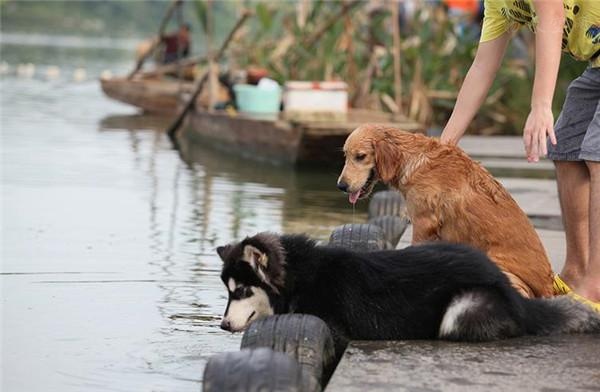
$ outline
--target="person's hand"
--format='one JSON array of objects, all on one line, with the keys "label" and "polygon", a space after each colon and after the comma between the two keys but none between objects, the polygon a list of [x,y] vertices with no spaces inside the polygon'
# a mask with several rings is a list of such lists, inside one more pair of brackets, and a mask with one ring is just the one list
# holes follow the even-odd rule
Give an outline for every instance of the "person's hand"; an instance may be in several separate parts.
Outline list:
[{"label": "person's hand", "polygon": [[552,111],[550,107],[545,107],[543,108],[533,108],[528,117],[524,129],[523,139],[528,162],[537,162],[539,159],[547,154],[547,141],[546,137],[549,136],[552,144],[556,146],[556,139],[553,126],[554,120]]}]

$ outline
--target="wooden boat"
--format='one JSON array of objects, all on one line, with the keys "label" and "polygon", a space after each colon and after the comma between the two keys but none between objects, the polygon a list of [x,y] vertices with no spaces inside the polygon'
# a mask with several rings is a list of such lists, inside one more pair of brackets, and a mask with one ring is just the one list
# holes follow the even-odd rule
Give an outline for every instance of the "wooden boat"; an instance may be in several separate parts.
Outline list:
[{"label": "wooden boat", "polygon": [[206,143],[221,149],[230,151],[248,158],[280,164],[305,165],[340,164],[343,160],[342,147],[347,136],[358,126],[365,123],[381,123],[414,132],[425,132],[420,124],[410,121],[394,119],[391,114],[362,110],[351,110],[346,121],[291,122],[275,118],[268,119],[241,114],[231,114],[223,112],[209,112],[202,110],[196,110],[188,114],[183,128],[179,130],[178,140],[181,142]]},{"label": "wooden boat", "polygon": [[174,79],[172,80],[161,78],[140,78],[128,79],[124,77],[114,77],[110,78],[101,78],[100,81],[103,92],[111,98],[137,107],[148,113],[152,113],[168,115],[176,115],[180,98],[182,94],[190,93],[193,88],[193,83],[184,81],[180,82]]},{"label": "wooden boat", "polygon": [[[351,110],[344,121],[288,121],[275,116],[268,118],[239,113],[231,113],[223,111],[213,111],[209,112],[202,108],[203,98],[201,94],[197,107],[187,115],[183,128],[179,130],[178,139],[179,143],[198,142],[234,152],[248,158],[280,164],[302,165],[309,164],[340,163],[342,158],[341,149],[346,138],[351,131],[360,125],[368,122],[388,124],[411,132],[424,132],[422,125],[387,113],[365,110]],[[193,83],[153,78],[136,78],[129,80],[125,78],[101,79],[102,89],[109,97],[138,107],[149,113],[172,115],[177,113],[181,95],[185,96],[192,92]]]},{"label": "wooden boat", "polygon": [[[102,91],[109,97],[118,101],[138,107],[147,113],[153,114],[170,115],[175,116],[178,112],[178,107],[181,102],[181,97],[188,96],[193,93],[194,85],[193,81],[184,79],[180,81],[180,79],[154,76],[150,73],[145,73],[130,79],[123,77],[100,78]],[[228,100],[228,92],[224,87],[220,86],[217,92],[219,100]],[[208,93],[203,92],[198,99],[198,100],[206,105],[208,101]]]}]

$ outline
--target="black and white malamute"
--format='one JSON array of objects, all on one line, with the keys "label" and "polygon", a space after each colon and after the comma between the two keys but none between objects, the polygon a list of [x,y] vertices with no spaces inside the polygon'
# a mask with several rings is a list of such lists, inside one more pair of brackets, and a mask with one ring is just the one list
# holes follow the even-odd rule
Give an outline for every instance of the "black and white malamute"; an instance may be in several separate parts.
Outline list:
[{"label": "black and white malamute", "polygon": [[327,323],[338,340],[357,340],[440,339],[478,341],[500,339],[528,334],[539,335],[562,333],[600,333],[600,314],[566,296],[547,299],[526,299],[518,294],[501,271],[483,253],[463,245],[435,243],[388,251],[357,252],[341,248],[319,246],[306,236],[261,233],[238,242],[216,249],[223,262],[221,277],[230,295],[221,327],[231,332],[244,330],[251,321],[271,314],[302,313],[318,316]]}]

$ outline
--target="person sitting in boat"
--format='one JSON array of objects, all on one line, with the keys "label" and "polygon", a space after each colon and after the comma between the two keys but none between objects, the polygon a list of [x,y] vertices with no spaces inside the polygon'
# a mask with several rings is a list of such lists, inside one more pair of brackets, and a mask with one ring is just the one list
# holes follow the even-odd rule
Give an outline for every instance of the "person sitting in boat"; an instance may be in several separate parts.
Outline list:
[{"label": "person sitting in boat", "polygon": [[164,47],[163,54],[163,63],[166,64],[174,62],[181,58],[184,58],[188,56],[190,52],[191,41],[190,36],[190,28],[189,24],[182,24],[178,31],[172,34],[164,35],[161,37],[161,41]]}]

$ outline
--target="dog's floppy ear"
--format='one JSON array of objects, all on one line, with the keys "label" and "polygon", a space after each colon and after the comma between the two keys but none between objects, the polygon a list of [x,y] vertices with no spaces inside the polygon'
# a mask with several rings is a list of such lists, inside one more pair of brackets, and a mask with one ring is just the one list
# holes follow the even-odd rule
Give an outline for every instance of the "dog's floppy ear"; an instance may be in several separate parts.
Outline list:
[{"label": "dog's floppy ear", "polygon": [[382,139],[374,142],[374,150],[376,170],[380,180],[384,183],[390,183],[398,175],[399,168],[401,164],[401,153],[396,145],[394,145],[390,140]]},{"label": "dog's floppy ear", "polygon": [[227,245],[223,246],[220,246],[216,248],[217,253],[223,262],[225,262],[226,258],[228,257],[232,247],[231,245]]},{"label": "dog's floppy ear", "polygon": [[268,263],[268,259],[267,255],[255,247],[251,245],[246,245],[243,250],[243,260],[249,263],[255,270],[259,268],[266,268]]}]

